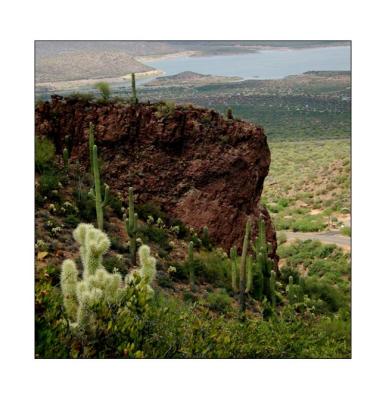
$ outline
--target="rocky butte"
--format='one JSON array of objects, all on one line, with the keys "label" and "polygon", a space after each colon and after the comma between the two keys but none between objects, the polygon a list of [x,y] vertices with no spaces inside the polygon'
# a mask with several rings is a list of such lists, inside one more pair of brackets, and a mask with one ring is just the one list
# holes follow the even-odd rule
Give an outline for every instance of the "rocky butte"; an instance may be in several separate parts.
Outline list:
[{"label": "rocky butte", "polygon": [[127,198],[128,187],[133,186],[139,203],[151,202],[160,206],[168,215],[177,218],[198,231],[207,225],[211,239],[228,251],[233,244],[241,247],[247,217],[251,216],[254,222],[263,217],[266,222],[267,239],[272,245],[271,257],[277,261],[276,248],[276,235],[268,211],[260,203],[264,181],[269,171],[270,161],[270,152],[263,128],[240,120],[226,119],[215,111],[191,106],[172,106],[164,103],[150,104],[105,103],[88,101],[77,98],[64,98],[52,95],[52,101],[37,104],[35,111],[36,134],[52,138],[58,153],[62,152],[65,136],[69,135],[73,145],[72,158],[78,159],[85,168],[89,166],[88,129],[90,122],[95,125],[95,139],[102,162],[102,179],[116,192]]}]

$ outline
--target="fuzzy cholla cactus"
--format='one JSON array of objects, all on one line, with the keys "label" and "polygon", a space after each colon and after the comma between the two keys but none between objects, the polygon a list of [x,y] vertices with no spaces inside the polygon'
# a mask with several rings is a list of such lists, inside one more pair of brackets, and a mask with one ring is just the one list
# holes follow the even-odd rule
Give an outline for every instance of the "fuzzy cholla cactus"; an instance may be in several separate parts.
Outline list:
[{"label": "fuzzy cholla cactus", "polygon": [[95,307],[103,304],[120,306],[129,301],[134,289],[138,286],[138,290],[144,293],[145,300],[152,296],[153,291],[150,285],[154,279],[156,272],[155,266],[156,262],[155,258],[150,256],[150,250],[148,246],[141,246],[139,253],[141,267],[135,277],[127,275],[124,281],[119,273],[108,273],[102,265],[102,257],[108,250],[110,246],[110,240],[106,234],[92,225],[82,223],[74,230],[73,235],[80,246],[80,254],[83,267],[83,279],[78,280],[78,273],[75,263],[71,260],[65,260],[62,265],[61,284],[64,300],[64,307],[73,327],[78,327],[85,330],[92,329],[96,318]]}]

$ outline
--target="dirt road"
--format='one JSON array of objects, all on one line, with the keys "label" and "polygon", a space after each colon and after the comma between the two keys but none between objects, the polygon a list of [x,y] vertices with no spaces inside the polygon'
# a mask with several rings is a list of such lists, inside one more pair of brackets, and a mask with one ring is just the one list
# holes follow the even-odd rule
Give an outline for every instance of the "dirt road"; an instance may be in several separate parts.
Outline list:
[{"label": "dirt road", "polygon": [[349,250],[351,247],[351,238],[343,235],[338,232],[331,231],[329,232],[301,232],[283,231],[286,236],[288,241],[292,241],[298,239],[302,241],[309,239],[314,240],[318,240],[323,243],[328,244],[334,244]]}]

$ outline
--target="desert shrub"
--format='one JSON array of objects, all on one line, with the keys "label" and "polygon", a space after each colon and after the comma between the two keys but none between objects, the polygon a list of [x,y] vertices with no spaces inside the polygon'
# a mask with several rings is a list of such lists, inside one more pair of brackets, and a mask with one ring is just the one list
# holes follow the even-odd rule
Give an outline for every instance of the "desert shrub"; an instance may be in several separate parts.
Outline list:
[{"label": "desert shrub", "polygon": [[95,86],[96,89],[98,90],[104,101],[108,101],[111,94],[111,90],[110,85],[106,82],[98,82]]},{"label": "desert shrub", "polygon": [[161,102],[158,104],[157,105],[157,110],[155,114],[157,117],[158,118],[165,118],[170,116],[174,113],[175,109],[175,103],[169,101],[167,102]]},{"label": "desert shrub", "polygon": [[231,281],[230,273],[231,269],[231,263],[229,259],[225,256],[216,251],[212,252],[203,252],[199,253],[197,261],[199,262],[195,270],[195,274],[198,280],[220,287],[230,289]]},{"label": "desert shrub", "polygon": [[295,313],[292,307],[283,307],[276,316],[265,321],[257,318],[247,319],[243,322],[229,315],[225,316],[210,313],[193,302],[182,303],[173,298],[159,293],[150,308],[145,325],[147,333],[143,346],[144,356],[152,358],[349,358],[351,350],[350,343],[350,324],[349,317],[339,314],[335,317],[321,316],[315,317],[312,313],[305,319]]},{"label": "desert shrub", "polygon": [[162,271],[158,271],[157,274],[157,281],[159,286],[165,288],[173,288],[173,282],[170,276],[166,273]]},{"label": "desert shrub", "polygon": [[292,267],[289,267],[285,266],[280,269],[280,275],[281,281],[285,283],[286,284],[288,284],[289,280],[289,277],[292,276],[293,278],[293,282],[296,284],[298,284],[300,276],[300,275],[297,269]]},{"label": "desert shrub", "polygon": [[123,205],[121,200],[117,197],[110,193],[109,196],[108,200],[108,204],[111,208],[116,216],[118,217],[122,217],[122,209]]},{"label": "desert shrub", "polygon": [[121,239],[118,237],[111,236],[110,240],[111,242],[111,249],[116,251],[122,254],[123,253],[127,253],[128,249],[128,248],[127,244],[121,242]]},{"label": "desert shrub", "polygon": [[344,226],[346,227],[342,227],[340,231],[341,234],[347,236],[351,237],[351,227],[350,227]]},{"label": "desert shrub", "polygon": [[209,308],[214,311],[225,313],[229,311],[231,306],[231,300],[229,296],[225,290],[219,290],[208,294],[206,298],[206,303]]},{"label": "desert shrub", "polygon": [[172,228],[174,227],[178,227],[177,238],[182,239],[187,239],[190,235],[189,229],[186,226],[181,220],[171,218],[173,219],[170,219],[169,223]]},{"label": "desert shrub", "polygon": [[330,284],[322,280],[315,277],[305,279],[305,293],[308,294],[311,299],[321,299],[325,303],[328,310],[334,312],[338,311],[341,307],[345,306],[345,298],[343,294],[339,292],[339,290]]},{"label": "desert shrub", "polygon": [[85,93],[75,92],[70,94],[66,97],[66,101],[69,102],[82,102],[87,103],[92,101],[93,99],[94,101],[94,95],[91,93]]},{"label": "desert shrub", "polygon": [[279,245],[283,244],[287,242],[287,237],[285,233],[283,232],[279,232],[277,236],[278,245]]},{"label": "desert shrub", "polygon": [[53,143],[49,139],[45,138],[35,137],[35,167],[38,172],[42,173],[46,170],[52,168],[55,156],[55,147]]},{"label": "desert shrub", "polygon": [[157,221],[159,217],[160,218],[164,221],[166,221],[167,217],[165,213],[161,210],[159,206],[153,203],[149,202],[148,203],[140,204],[136,204],[135,208],[139,218],[146,221],[149,215],[153,217],[154,221]]},{"label": "desert shrub", "polygon": [[294,221],[291,226],[293,231],[296,232],[300,231],[301,232],[314,232],[323,230],[325,228],[326,224],[321,218],[317,218],[313,216],[305,216],[302,218]]},{"label": "desert shrub", "polygon": [[69,357],[69,350],[66,344],[65,338],[69,331],[69,325],[63,317],[64,310],[62,304],[62,295],[60,290],[57,286],[57,271],[52,267],[48,267],[44,270],[41,270],[37,273],[35,285],[35,354],[36,358],[65,358]]},{"label": "desert shrub", "polygon": [[58,200],[59,198],[59,192],[58,194],[59,186],[59,176],[52,170],[46,170],[40,177],[38,190],[41,196],[45,196],[50,199],[54,200]]},{"label": "desert shrub", "polygon": [[139,235],[145,242],[149,241],[158,244],[163,251],[168,252],[172,249],[169,242],[168,236],[164,229],[161,228],[154,225],[143,224],[138,228]]},{"label": "desert shrub", "polygon": [[80,222],[80,218],[76,215],[72,214],[65,216],[64,222],[67,226],[71,228],[75,228]]},{"label": "desert shrub", "polygon": [[76,193],[75,199],[77,208],[78,208],[79,212],[79,216],[82,221],[89,222],[94,222],[96,219],[96,215],[95,200],[94,200],[89,196],[87,191],[81,191],[77,190]]},{"label": "desert shrub", "polygon": [[109,273],[113,273],[116,271],[123,275],[127,274],[128,270],[128,263],[126,264],[123,257],[121,256],[115,255],[111,255],[113,256],[106,256],[104,259],[104,264],[103,264],[105,268]]}]

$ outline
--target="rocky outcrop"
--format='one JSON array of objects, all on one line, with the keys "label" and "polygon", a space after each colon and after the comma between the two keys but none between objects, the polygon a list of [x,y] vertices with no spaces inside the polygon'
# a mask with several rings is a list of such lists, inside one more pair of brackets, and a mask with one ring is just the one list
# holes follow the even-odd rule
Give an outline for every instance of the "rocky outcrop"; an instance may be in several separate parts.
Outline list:
[{"label": "rocky outcrop", "polygon": [[173,106],[162,104],[144,104],[132,105],[119,103],[99,104],[74,99],[65,99],[54,95],[52,101],[39,104],[36,108],[36,133],[53,138],[58,152],[62,151],[65,136],[70,135],[73,145],[72,157],[88,165],[88,148],[87,131],[90,121],[95,125],[95,139],[103,162],[102,175],[104,180],[112,189],[126,196],[129,185],[133,186],[140,202],[151,202],[157,204],[170,215],[180,220],[199,231],[206,225],[213,240],[227,250],[236,243],[240,248],[246,220],[249,215],[256,221],[262,217],[266,221],[268,241],[272,244],[271,256],[276,259],[276,235],[267,210],[259,202],[270,163],[270,151],[262,128],[243,121],[225,119],[215,111],[188,106]]}]

